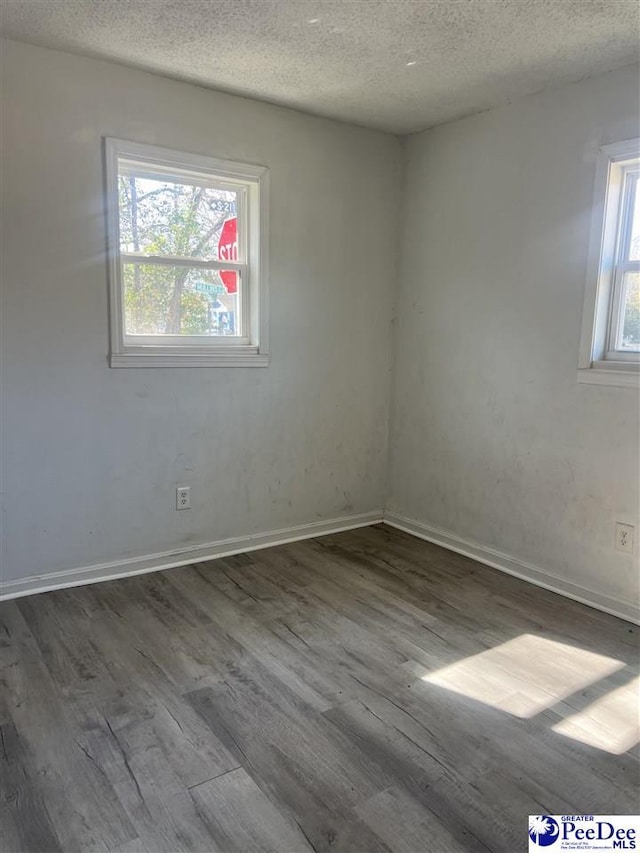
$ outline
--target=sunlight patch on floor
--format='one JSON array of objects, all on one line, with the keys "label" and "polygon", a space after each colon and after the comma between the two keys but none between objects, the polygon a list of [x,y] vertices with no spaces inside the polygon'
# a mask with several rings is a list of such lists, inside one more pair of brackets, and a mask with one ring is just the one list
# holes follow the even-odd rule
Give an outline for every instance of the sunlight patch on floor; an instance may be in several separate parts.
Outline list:
[{"label": "sunlight patch on floor", "polygon": [[623,668],[625,664],[621,661],[566,644],[529,634],[524,634],[505,643],[422,677],[423,681],[445,688],[521,718],[530,718],[576,692]]},{"label": "sunlight patch on floor", "polygon": [[564,719],[553,727],[553,731],[588,745],[613,754],[621,754],[634,747],[640,740],[640,678],[635,678],[627,684],[611,691],[584,709]]}]

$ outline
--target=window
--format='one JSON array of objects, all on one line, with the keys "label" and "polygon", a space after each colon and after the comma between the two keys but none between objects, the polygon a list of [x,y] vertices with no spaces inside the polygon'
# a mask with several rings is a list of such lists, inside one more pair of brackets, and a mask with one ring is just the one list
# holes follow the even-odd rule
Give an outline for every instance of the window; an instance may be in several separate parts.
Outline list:
[{"label": "window", "polygon": [[105,140],[110,279],[111,367],[240,366],[267,366],[266,253],[267,170],[262,167],[180,153],[166,149],[112,139]]},{"label": "window", "polygon": [[601,150],[597,168],[593,212],[580,358],[579,381],[609,384],[638,386],[640,359],[640,140],[634,139],[608,146]]}]

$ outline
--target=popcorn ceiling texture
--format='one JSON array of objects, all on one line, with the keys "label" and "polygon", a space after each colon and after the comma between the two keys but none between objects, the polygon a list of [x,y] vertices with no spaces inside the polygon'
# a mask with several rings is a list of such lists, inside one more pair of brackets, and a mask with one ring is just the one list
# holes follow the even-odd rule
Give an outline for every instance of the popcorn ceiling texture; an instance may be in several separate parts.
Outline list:
[{"label": "popcorn ceiling texture", "polygon": [[634,0],[81,0],[0,0],[0,28],[4,36],[53,48],[102,57],[229,92],[273,102],[320,115],[403,134],[505,103],[549,86],[620,67],[638,60],[638,3]]}]

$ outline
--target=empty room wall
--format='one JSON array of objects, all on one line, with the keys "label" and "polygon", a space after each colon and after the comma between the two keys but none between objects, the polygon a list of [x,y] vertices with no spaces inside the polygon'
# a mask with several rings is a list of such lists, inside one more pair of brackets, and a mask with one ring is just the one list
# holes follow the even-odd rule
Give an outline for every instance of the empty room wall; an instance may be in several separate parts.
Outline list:
[{"label": "empty room wall", "polygon": [[[637,135],[638,70],[630,68],[560,88],[411,137],[403,145],[387,136],[102,62],[6,41],[2,46],[2,273],[3,493],[2,578],[8,582],[129,560],[302,525],[387,510],[393,519],[419,522],[418,529],[489,556],[500,551],[517,571],[621,611],[637,598],[637,563],[612,549],[614,521],[638,522],[638,393],[628,388],[576,384],[576,370],[596,152],[600,145]],[[101,138],[106,135],[269,165],[271,172],[271,366],[267,369],[109,369]],[[174,489],[178,483],[192,486],[192,510],[176,513]],[[406,170],[400,241],[398,215],[402,162]],[[389,381],[392,362],[395,377],[389,442]],[[394,358],[390,349],[393,302],[397,313]]]},{"label": "empty room wall", "polygon": [[426,524],[428,536],[452,535],[480,547],[494,549],[526,565],[511,565],[527,576],[540,569],[574,595],[587,590],[590,598],[618,610],[638,600],[637,559],[613,550],[615,520],[638,524],[638,392],[632,388],[577,384],[576,379],[596,153],[600,145],[638,135],[638,68],[631,67],[522,100],[510,106],[458,121],[409,138],[397,326],[391,430],[390,513]]},{"label": "empty room wall", "polygon": [[[392,309],[400,147],[394,137],[207,90],[112,64],[11,42],[3,43],[3,398],[4,576],[5,581],[197,546],[223,539],[381,510],[384,504]],[[107,364],[108,329],[101,137],[107,135],[265,165],[270,168],[271,366],[266,369],[110,369]],[[191,485],[192,510],[175,512],[175,484]]]}]

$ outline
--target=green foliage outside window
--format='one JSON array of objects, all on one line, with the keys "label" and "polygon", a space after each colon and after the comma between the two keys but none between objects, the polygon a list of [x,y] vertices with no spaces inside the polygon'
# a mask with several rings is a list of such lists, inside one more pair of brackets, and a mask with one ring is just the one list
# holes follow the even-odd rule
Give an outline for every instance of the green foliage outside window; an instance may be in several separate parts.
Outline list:
[{"label": "green foliage outside window", "polygon": [[[122,252],[213,259],[218,259],[217,245],[225,219],[236,216],[236,192],[221,189],[176,183],[122,174],[118,180],[121,248]],[[137,264],[124,262],[123,267],[125,321],[127,334],[150,335],[198,335],[219,334],[215,297],[195,290],[196,283],[221,286],[221,279],[216,271],[158,264]],[[236,296],[229,296],[223,288],[220,298],[225,308],[232,312],[236,310]]]}]

